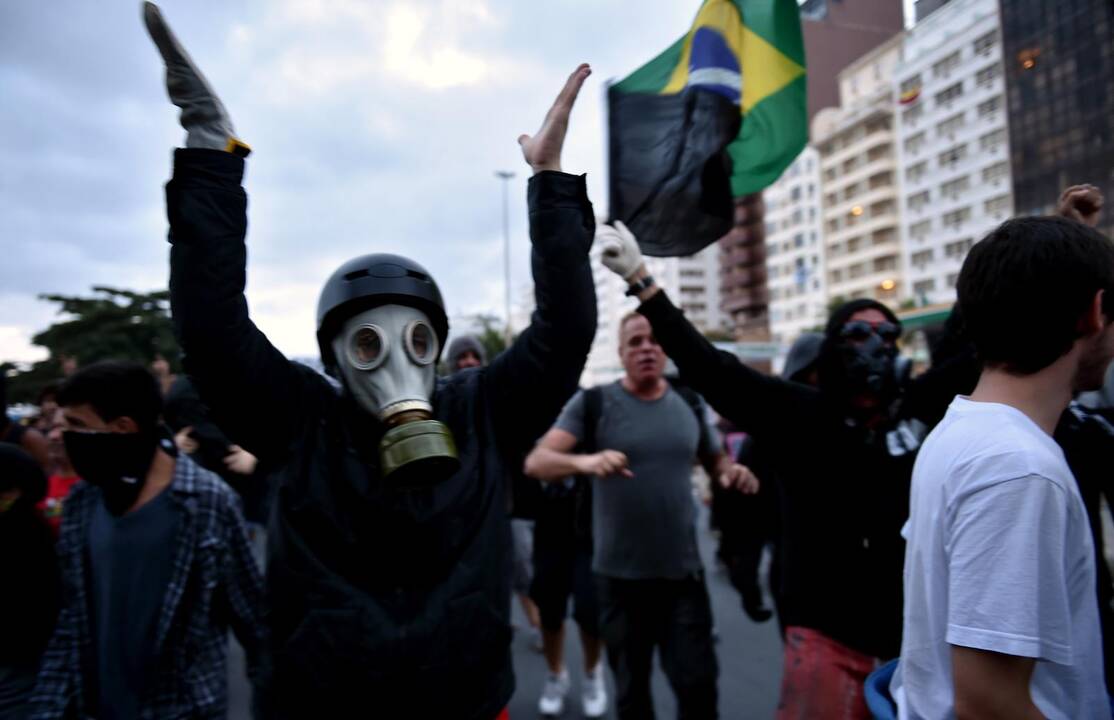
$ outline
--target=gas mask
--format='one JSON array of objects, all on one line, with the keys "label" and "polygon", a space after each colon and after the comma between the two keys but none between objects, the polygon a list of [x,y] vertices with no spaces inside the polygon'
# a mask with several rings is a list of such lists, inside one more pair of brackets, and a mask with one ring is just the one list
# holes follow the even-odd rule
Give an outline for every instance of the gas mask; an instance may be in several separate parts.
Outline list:
[{"label": "gas mask", "polygon": [[361,408],[389,427],[379,444],[381,475],[399,489],[426,487],[449,476],[460,467],[453,435],[448,427],[432,418],[431,398],[436,380],[436,361],[440,351],[438,338],[426,314],[413,307],[389,303],[370,309],[348,318],[332,343],[339,372],[348,391]]},{"label": "gas mask", "polygon": [[67,431],[62,434],[65,448],[75,472],[88,483],[101,489],[105,505],[111,514],[118,516],[123,515],[136,501],[143,487],[157,447],[176,457],[176,449],[166,433],[155,431],[128,433]]},{"label": "gas mask", "polygon": [[896,325],[886,322],[873,325],[864,321],[852,321],[845,324],[840,332],[839,352],[845,375],[848,390],[853,394],[866,393],[881,398],[889,398],[895,394],[899,386],[896,340],[900,334],[900,328]]}]

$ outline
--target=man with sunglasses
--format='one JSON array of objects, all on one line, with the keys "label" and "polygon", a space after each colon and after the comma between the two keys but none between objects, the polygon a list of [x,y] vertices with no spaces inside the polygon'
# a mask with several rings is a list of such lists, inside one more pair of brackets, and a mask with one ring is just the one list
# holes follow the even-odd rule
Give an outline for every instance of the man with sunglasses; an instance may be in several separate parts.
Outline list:
[{"label": "man with sunglasses", "polygon": [[816,388],[759,373],[743,365],[734,355],[716,350],[684,317],[647,273],[635,238],[620,224],[598,228],[605,265],[626,279],[643,304],[639,310],[651,323],[656,338],[681,371],[682,379],[707,399],[714,409],[761,444],[779,478],[782,536],[781,616],[786,628],[786,650],[778,718],[870,718],[861,692],[864,679],[879,661],[898,655],[901,635],[903,541],[899,533],[908,511],[908,491],[914,456],[924,432],[921,424],[904,419],[901,398],[919,389],[908,382],[896,345],[902,325],[888,307],[873,300],[855,300],[835,310],[827,324],[818,362],[819,384]]}]

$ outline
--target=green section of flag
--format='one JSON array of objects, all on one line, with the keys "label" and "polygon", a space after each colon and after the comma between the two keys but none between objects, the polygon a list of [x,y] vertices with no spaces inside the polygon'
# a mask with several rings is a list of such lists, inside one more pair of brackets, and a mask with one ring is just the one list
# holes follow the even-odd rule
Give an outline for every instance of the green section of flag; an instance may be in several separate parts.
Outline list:
[{"label": "green section of flag", "polygon": [[[717,31],[740,38],[739,64],[742,76],[742,110],[744,117],[738,135],[725,150],[732,161],[731,188],[735,196],[758,192],[774,182],[802,150],[808,140],[807,87],[804,46],[796,0],[726,0],[737,9],[743,24],[734,28],[715,27]],[[724,4],[725,0],[704,0],[692,29],[665,51],[613,86],[616,92],[657,94],[683,91],[688,69],[690,39],[712,4]]]},{"label": "green section of flag", "polygon": [[733,162],[731,185],[733,196],[739,196],[758,192],[775,182],[800,153],[808,141],[807,96],[806,75],[801,75],[777,92],[764,98],[746,113],[737,138],[728,146],[727,151]]}]

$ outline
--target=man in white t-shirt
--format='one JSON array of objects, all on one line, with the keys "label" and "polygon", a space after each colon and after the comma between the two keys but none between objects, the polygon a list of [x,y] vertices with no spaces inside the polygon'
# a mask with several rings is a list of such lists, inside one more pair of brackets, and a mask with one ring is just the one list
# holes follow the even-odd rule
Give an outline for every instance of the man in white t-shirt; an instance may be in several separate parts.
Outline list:
[{"label": "man in white t-shirt", "polygon": [[920,452],[913,474],[905,566],[904,629],[900,663],[891,686],[901,718],[1111,718],[1111,707],[1104,681],[1102,648],[1095,588],[1095,558],[1084,504],[1060,448],[1050,436],[1074,392],[1098,388],[1114,353],[1114,243],[1084,224],[1061,218],[1021,218],[1007,221],[970,250],[957,285],[959,313],[985,367],[971,397],[957,397]]}]

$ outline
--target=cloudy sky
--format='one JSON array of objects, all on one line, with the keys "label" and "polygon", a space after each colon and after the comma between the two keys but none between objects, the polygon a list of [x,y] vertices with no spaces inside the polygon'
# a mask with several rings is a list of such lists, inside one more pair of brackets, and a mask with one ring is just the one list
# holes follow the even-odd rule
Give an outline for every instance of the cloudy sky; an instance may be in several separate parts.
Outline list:
[{"label": "cloudy sky", "polygon": [[[623,76],[667,46],[688,28],[699,1],[633,0],[228,0],[204,3],[164,0],[163,13],[221,96],[241,137],[253,146],[245,183],[250,197],[248,296],[253,318],[279,348],[293,356],[316,355],[313,314],[318,291],[331,270],[350,257],[376,250],[403,253],[426,265],[440,282],[451,314],[502,311],[501,195],[495,169],[514,169],[510,210],[514,295],[521,296],[529,280],[525,198],[526,168],[514,138],[534,132],[568,73],[582,60],[594,67],[573,115],[565,152],[565,170],[586,173],[598,212],[605,212],[604,179],[603,82]],[[41,293],[87,294],[94,284],[153,291],[166,285],[168,251],[162,187],[169,175],[171,150],[185,137],[164,89],[162,62],[142,26],[139,2],[61,0],[49,2],[5,2],[0,10],[0,269],[0,360],[32,360],[44,356],[29,338],[55,320],[53,305],[36,298]]]},{"label": "cloudy sky", "polygon": [[[315,355],[313,310],[321,283],[338,264],[355,255],[376,251],[400,252],[419,260],[439,279],[452,314],[502,310],[501,196],[494,169],[515,170],[510,196],[514,286],[528,284],[525,184],[528,173],[514,138],[536,130],[556,91],[580,60],[595,68],[573,116],[565,156],[566,170],[589,173],[593,199],[603,200],[602,81],[625,74],[673,41],[689,24],[698,3],[573,0],[540,4],[502,0],[240,0],[206,3],[165,0],[163,13],[226,103],[240,135],[254,147],[245,182],[250,198],[248,295],[253,317],[273,341],[290,355]],[[67,2],[6,2],[0,12],[0,317],[0,359],[26,360],[42,356],[28,338],[54,320],[54,305],[37,299],[39,293],[86,293],[97,284],[148,290],[166,286],[168,249],[162,187],[170,171],[170,151],[184,137],[164,90],[162,64],[141,23],[139,2]]]}]

